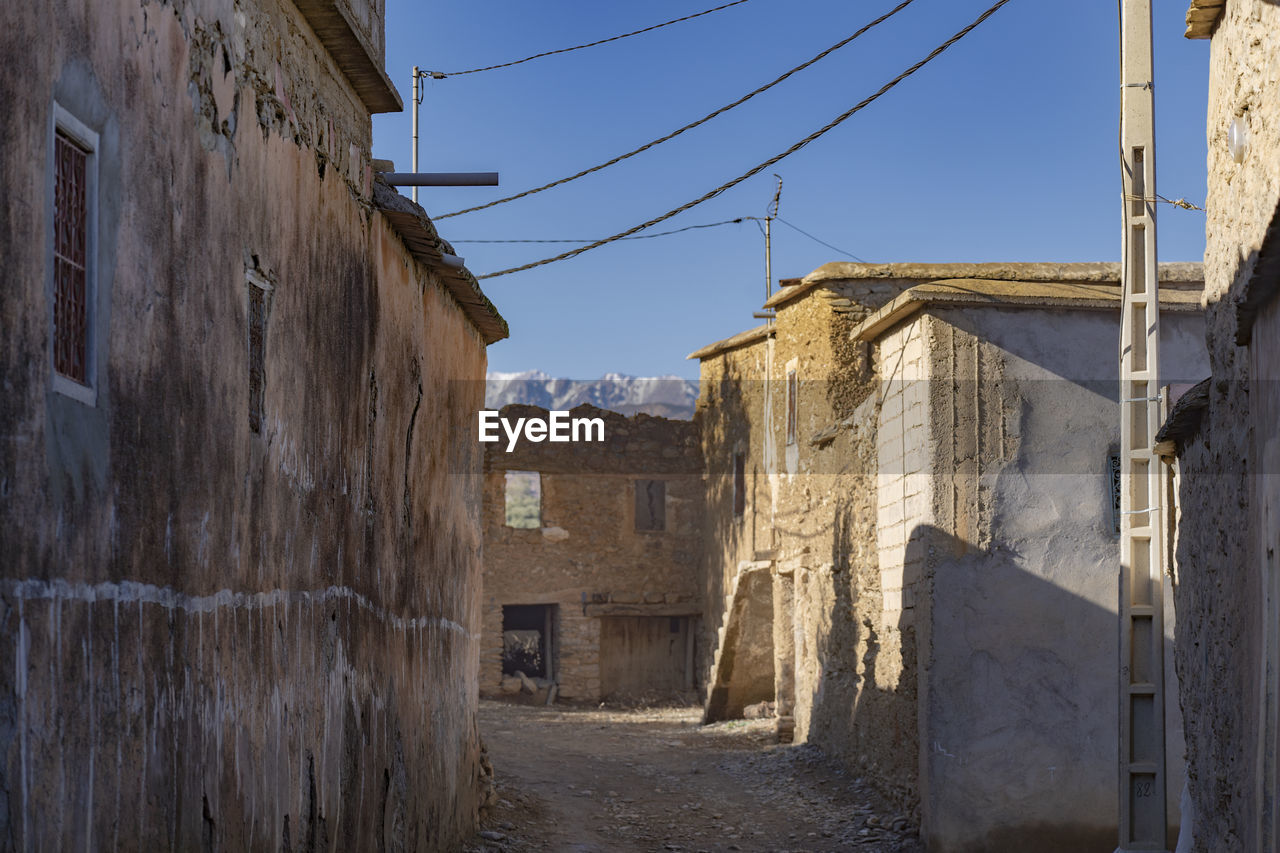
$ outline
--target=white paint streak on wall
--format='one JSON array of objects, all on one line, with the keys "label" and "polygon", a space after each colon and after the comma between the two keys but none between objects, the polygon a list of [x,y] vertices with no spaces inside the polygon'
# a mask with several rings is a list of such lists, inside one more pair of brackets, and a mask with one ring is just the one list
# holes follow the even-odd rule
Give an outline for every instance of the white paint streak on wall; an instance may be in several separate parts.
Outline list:
[{"label": "white paint streak on wall", "polygon": [[[55,631],[60,620],[60,603],[64,601],[102,602],[123,601],[152,604],[189,613],[215,613],[220,609],[251,609],[274,606],[280,603],[297,603],[301,614],[302,604],[313,605],[346,600],[399,630],[410,630],[424,626],[440,627],[468,639],[472,633],[455,621],[442,617],[423,616],[408,618],[391,613],[349,587],[336,585],[317,590],[273,590],[253,593],[235,592],[225,589],[211,595],[194,596],[166,587],[130,581],[101,583],[92,585],[57,579],[50,581],[35,579],[20,580],[0,579],[0,593],[24,600],[50,600],[51,607],[58,608],[52,621]],[[57,646],[61,657],[60,637]]]}]

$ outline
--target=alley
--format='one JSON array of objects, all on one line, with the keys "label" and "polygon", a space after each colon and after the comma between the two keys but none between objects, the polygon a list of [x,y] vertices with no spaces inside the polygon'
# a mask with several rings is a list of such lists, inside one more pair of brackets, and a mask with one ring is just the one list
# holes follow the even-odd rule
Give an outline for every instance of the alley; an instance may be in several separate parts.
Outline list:
[{"label": "alley", "polygon": [[701,727],[698,708],[670,708],[638,710],[545,708],[481,701],[479,726],[495,770],[497,801],[468,851],[572,851],[578,853],[613,851],[818,851],[861,850],[883,853],[918,850],[913,827],[860,779],[853,778],[810,746],[777,746],[771,720],[738,720]]}]

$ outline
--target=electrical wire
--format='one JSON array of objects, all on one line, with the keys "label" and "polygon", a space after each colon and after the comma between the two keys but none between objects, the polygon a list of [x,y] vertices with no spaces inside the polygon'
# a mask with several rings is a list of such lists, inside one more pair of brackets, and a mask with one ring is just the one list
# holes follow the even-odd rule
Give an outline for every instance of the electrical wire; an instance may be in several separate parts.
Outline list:
[{"label": "electrical wire", "polygon": [[438,220],[486,209],[535,194],[570,182],[608,167],[655,147],[707,122],[777,85],[796,73],[811,66],[837,50],[847,45],[871,29],[887,20],[910,5],[915,0],[903,0],[897,6],[859,29],[851,35],[821,52],[809,60],[792,68],[770,82],[763,85],[740,98],[666,135],[645,144],[631,151],[569,176],[520,193],[484,204],[433,217]]},{"label": "electrical wire", "polygon": [[[691,230],[711,228],[731,224],[737,224],[747,221],[759,221],[758,217],[745,216],[734,219],[711,223],[692,225],[677,229],[657,233],[636,235],[619,238],[627,240],[646,239],[667,236]],[[587,243],[598,242],[594,239],[464,239],[448,241],[453,244],[470,243],[498,244],[517,243]]]},{"label": "electrical wire", "polygon": [[774,216],[775,220],[789,227],[812,240],[824,246],[849,257],[861,263],[866,263],[866,261],[854,254],[839,248],[818,238],[795,225],[780,217]]},{"label": "electrical wire", "polygon": [[749,0],[735,0],[722,5],[693,14],[674,19],[638,30],[580,45],[540,53],[517,60],[485,67],[453,72],[421,71],[422,75],[437,79],[476,73],[510,67],[544,57],[561,54],[616,41],[662,28],[677,23],[690,20],[744,3]]},{"label": "electrical wire", "polygon": [[526,270],[569,258],[629,236],[679,214],[715,197],[794,153],[825,134],[882,96],[967,35],[1011,0],[1000,0],[969,24],[930,52],[927,56],[896,76],[877,91],[787,149],[701,196],[659,216],[612,236],[552,257],[477,277],[481,279],[492,278]]},{"label": "electrical wire", "polygon": [[1171,200],[1157,193],[1154,198],[1125,194],[1124,198],[1129,201],[1150,202],[1156,202],[1165,203],[1178,208],[1203,212],[1204,208],[1198,206],[1181,197],[1177,199]]}]

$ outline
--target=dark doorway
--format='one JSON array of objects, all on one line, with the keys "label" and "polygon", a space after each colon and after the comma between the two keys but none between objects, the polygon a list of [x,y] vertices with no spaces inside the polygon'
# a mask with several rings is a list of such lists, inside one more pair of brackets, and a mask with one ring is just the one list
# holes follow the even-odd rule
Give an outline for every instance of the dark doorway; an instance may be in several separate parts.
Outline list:
[{"label": "dark doorway", "polygon": [[503,675],[512,675],[519,671],[532,678],[554,679],[554,628],[556,605],[503,605]]}]

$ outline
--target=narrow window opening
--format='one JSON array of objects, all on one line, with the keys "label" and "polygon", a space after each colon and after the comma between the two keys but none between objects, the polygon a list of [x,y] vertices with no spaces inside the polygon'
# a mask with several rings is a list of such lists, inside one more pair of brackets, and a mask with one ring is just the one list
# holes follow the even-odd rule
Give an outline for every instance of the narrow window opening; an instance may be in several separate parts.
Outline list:
[{"label": "narrow window opening", "polygon": [[1110,488],[1111,506],[1111,527],[1113,535],[1119,536],[1121,531],[1121,456],[1117,453],[1111,453],[1108,457],[1108,476]]},{"label": "narrow window opening", "polygon": [[665,480],[636,480],[635,485],[635,530],[640,531],[665,531]]},{"label": "narrow window opening", "polygon": [[260,435],[265,415],[265,360],[266,332],[272,286],[266,279],[251,271],[247,274],[248,318],[248,331],[247,338],[248,364],[249,426],[252,433]]},{"label": "narrow window opening", "polygon": [[97,133],[56,102],[52,106],[53,115],[48,182],[52,211],[49,251],[50,359],[51,390],[90,406],[97,405],[95,345],[99,334],[95,312],[96,276],[95,262],[97,217]]},{"label": "narrow window opening", "polygon": [[786,411],[787,422],[786,445],[792,445],[797,443],[798,403],[798,378],[795,370],[788,370],[786,377],[786,383],[787,402]]},{"label": "narrow window opening", "polygon": [[735,453],[733,459],[733,511],[735,516],[742,516],[745,512],[746,493],[745,476],[745,453]]},{"label": "narrow window opening", "polygon": [[505,477],[505,525],[516,529],[534,529],[542,526],[540,473],[532,471],[507,471]]},{"label": "narrow window opening", "polygon": [[55,136],[56,175],[55,180],[54,270],[55,282],[55,368],[57,372],[82,384],[87,384],[88,338],[88,229],[87,190],[89,153],[59,129]]}]

